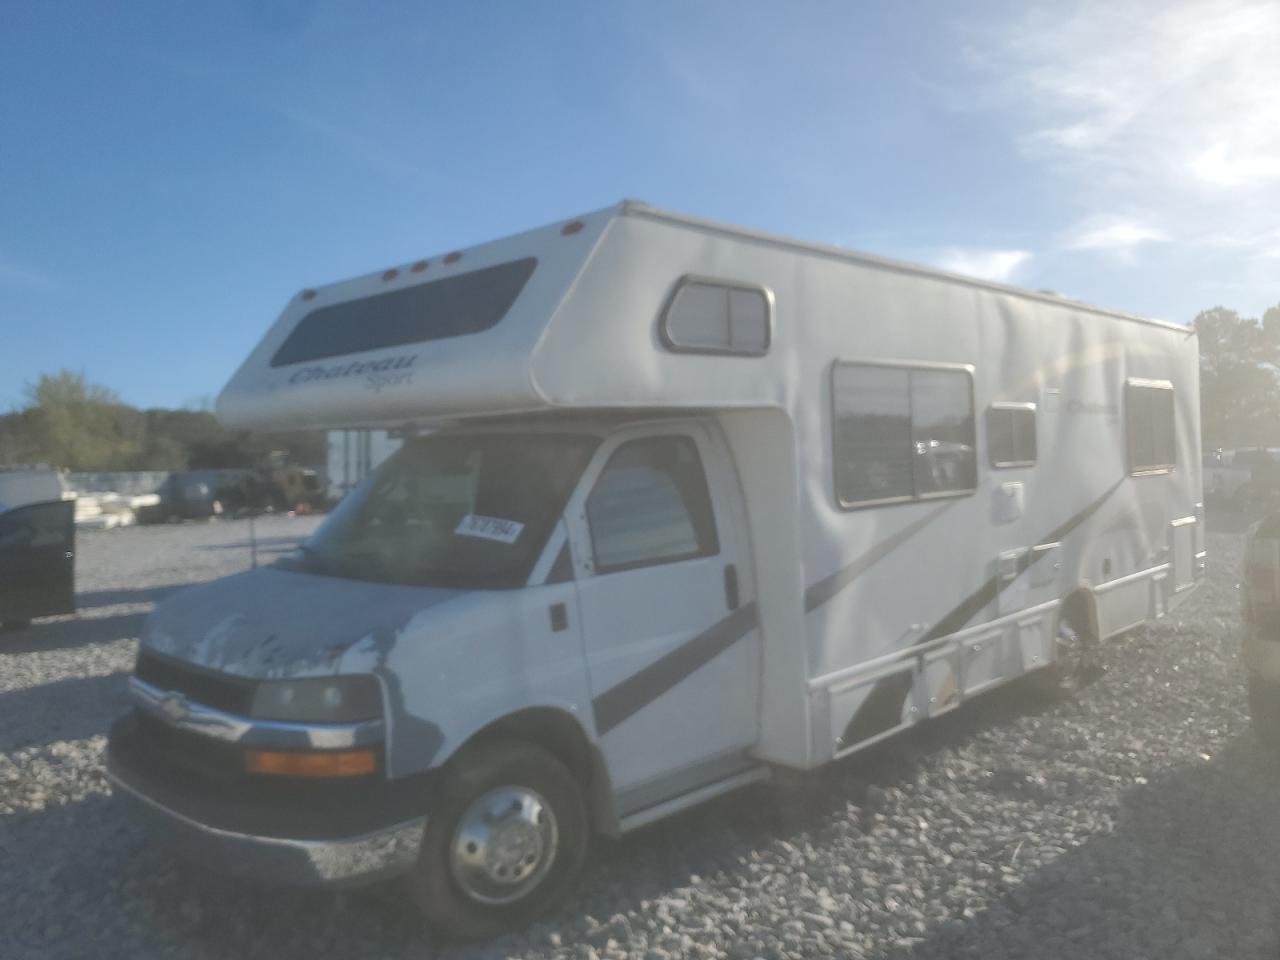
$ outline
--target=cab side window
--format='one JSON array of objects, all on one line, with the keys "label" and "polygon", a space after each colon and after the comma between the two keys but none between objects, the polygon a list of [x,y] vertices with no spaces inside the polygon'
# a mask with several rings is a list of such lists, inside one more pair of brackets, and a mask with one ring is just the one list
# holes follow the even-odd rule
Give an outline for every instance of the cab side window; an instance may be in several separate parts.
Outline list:
[{"label": "cab side window", "polygon": [[587,500],[586,508],[596,572],[604,573],[713,555],[719,551],[710,496],[695,442],[689,436],[665,436],[639,439],[623,444],[612,454]]}]

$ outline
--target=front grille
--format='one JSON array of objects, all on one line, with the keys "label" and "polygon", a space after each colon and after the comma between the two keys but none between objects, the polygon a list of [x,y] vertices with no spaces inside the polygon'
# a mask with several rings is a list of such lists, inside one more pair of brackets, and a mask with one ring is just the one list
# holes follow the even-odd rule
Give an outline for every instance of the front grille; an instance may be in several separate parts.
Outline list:
[{"label": "front grille", "polygon": [[193,702],[237,715],[247,715],[251,707],[255,685],[255,681],[211,671],[173,660],[142,650],[139,655],[134,674],[141,680],[158,688],[179,692]]},{"label": "front grille", "polygon": [[138,746],[150,760],[164,767],[203,779],[222,781],[242,778],[244,774],[242,750],[237,745],[203,736],[173,727],[140,711],[136,711]]}]

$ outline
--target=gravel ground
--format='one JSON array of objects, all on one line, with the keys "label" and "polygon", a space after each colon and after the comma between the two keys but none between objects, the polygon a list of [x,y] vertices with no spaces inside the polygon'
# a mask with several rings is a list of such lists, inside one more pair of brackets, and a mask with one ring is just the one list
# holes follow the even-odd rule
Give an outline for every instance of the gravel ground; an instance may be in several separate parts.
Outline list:
[{"label": "gravel ground", "polygon": [[[0,957],[638,957],[911,957],[1268,958],[1280,957],[1280,763],[1263,753],[1248,731],[1238,659],[1237,579],[1242,539],[1239,521],[1210,534],[1211,579],[1172,618],[1109,645],[1106,675],[1077,701],[1044,708],[1015,684],[875,751],[821,772],[731,796],[618,841],[598,844],[574,899],[560,915],[522,935],[463,950],[439,949],[394,891],[386,886],[344,894],[254,888],[179,862],[116,812],[101,768],[105,729],[125,707],[125,682],[143,615],[164,592],[248,566],[247,525],[241,522],[96,532],[81,537],[79,618],[44,621],[0,644]],[[258,523],[264,555],[278,553],[315,527],[315,519],[273,518]]]}]

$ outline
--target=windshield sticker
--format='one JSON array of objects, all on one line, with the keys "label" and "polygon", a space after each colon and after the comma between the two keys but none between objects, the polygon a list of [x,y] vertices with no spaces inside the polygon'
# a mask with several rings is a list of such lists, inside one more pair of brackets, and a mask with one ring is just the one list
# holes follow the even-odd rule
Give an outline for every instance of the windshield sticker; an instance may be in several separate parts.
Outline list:
[{"label": "windshield sticker", "polygon": [[524,524],[516,521],[471,514],[465,514],[454,531],[456,535],[474,537],[491,540],[513,545],[524,529]]}]

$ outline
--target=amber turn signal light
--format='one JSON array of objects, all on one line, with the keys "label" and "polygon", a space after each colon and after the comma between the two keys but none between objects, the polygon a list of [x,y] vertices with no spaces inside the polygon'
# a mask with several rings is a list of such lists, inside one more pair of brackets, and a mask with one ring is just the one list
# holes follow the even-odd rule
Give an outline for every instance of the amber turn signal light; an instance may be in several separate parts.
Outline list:
[{"label": "amber turn signal light", "polygon": [[302,777],[341,777],[365,775],[374,772],[376,765],[375,756],[372,750],[333,751],[327,752],[294,752],[251,750],[245,753],[245,767],[249,773]]}]

